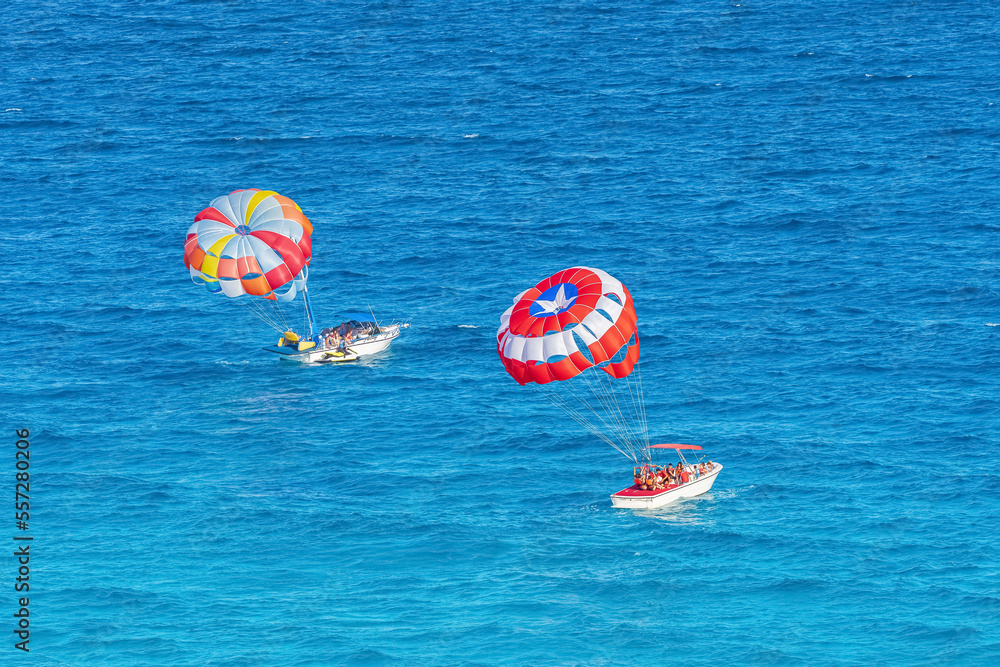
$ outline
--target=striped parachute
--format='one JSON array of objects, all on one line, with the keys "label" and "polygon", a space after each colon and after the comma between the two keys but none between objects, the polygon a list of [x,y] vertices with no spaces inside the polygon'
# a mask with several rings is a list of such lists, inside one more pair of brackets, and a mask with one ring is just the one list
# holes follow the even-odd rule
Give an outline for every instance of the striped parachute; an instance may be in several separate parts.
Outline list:
[{"label": "striped parachute", "polygon": [[215,199],[197,215],[187,234],[184,259],[193,280],[205,284],[211,292],[233,297],[249,294],[273,300],[291,301],[305,279],[304,270],[310,261],[312,225],[295,202],[272,191],[245,189]]},{"label": "striped parachute", "polygon": [[[279,331],[290,328],[276,303],[292,301],[299,291],[305,291],[311,252],[312,225],[295,202],[275,192],[244,188],[214,199],[209,206],[198,213],[188,231],[185,243],[184,261],[194,282],[205,285],[209,291],[231,297],[247,295],[260,298],[246,302],[255,313]],[[269,300],[271,308],[264,307]]]},{"label": "striped parachute", "polygon": [[514,304],[503,313],[497,336],[497,350],[506,370],[518,383],[535,388],[587,429],[634,461],[649,458],[649,443],[643,401],[640,373],[632,373],[637,369],[640,351],[635,310],[631,295],[622,283],[602,270],[584,267],[573,267],[556,273],[515,298]]}]

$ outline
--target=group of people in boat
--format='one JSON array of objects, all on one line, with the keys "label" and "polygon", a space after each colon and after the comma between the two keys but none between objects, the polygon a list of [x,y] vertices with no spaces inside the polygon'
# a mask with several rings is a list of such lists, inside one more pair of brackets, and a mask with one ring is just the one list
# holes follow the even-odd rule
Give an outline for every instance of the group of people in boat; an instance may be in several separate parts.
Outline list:
[{"label": "group of people in boat", "polygon": [[688,464],[678,462],[676,466],[669,464],[665,466],[660,466],[649,464],[645,464],[635,469],[634,474],[635,484],[642,490],[666,489],[672,486],[685,484],[695,480],[715,469],[716,465],[712,460],[706,463]]},{"label": "group of people in boat", "polygon": [[328,349],[335,349],[345,353],[347,348],[356,338],[354,329],[345,323],[334,329],[321,331],[321,338],[320,343],[323,348]]}]

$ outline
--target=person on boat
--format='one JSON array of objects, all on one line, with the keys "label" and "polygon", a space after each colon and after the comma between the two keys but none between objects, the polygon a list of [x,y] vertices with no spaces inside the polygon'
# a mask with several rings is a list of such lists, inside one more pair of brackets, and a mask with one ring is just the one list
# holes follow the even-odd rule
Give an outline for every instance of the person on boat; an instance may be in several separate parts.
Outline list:
[{"label": "person on boat", "polygon": [[690,474],[684,466],[678,465],[679,470],[680,468],[680,484],[687,484],[691,478]]},{"label": "person on boat", "polygon": [[646,475],[645,482],[648,490],[653,490],[656,485],[655,466],[649,466],[646,471]]},{"label": "person on boat", "polygon": [[668,483],[667,473],[665,469],[661,467],[658,471],[656,475],[656,488],[665,488]]}]

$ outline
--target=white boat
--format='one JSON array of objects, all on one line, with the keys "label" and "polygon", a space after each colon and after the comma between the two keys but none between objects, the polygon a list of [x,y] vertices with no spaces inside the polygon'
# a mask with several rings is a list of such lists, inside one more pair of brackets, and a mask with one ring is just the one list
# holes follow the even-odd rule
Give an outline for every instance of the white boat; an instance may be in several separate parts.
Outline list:
[{"label": "white boat", "polygon": [[[348,319],[337,327],[327,328],[307,338],[301,338],[291,331],[286,332],[276,344],[261,349],[281,355],[284,359],[305,363],[332,363],[356,360],[362,356],[378,353],[386,349],[400,334],[402,329],[409,327],[409,323],[404,322],[381,326],[371,318],[357,314],[350,314]],[[351,340],[339,346],[333,342],[335,332],[350,332]]]},{"label": "white boat", "polygon": [[[638,483],[611,495],[612,505],[618,508],[645,509],[653,509],[662,507],[678,499],[697,496],[708,492],[712,487],[719,473],[723,468],[722,464],[713,463],[713,467],[705,473],[682,484],[669,484],[663,488],[643,489]],[[652,445],[649,449],[675,449],[681,461],[686,467],[688,465],[681,452],[682,449],[693,450],[702,450],[700,446],[690,445],[665,444],[661,445]]]},{"label": "white boat", "polygon": [[[327,363],[351,361],[357,360],[359,355],[350,350],[342,351],[338,349],[331,349],[317,346],[314,341],[295,341],[288,338],[288,331],[275,345],[267,346],[261,349],[281,355],[283,359],[304,363]],[[300,350],[299,345],[304,347]]]}]

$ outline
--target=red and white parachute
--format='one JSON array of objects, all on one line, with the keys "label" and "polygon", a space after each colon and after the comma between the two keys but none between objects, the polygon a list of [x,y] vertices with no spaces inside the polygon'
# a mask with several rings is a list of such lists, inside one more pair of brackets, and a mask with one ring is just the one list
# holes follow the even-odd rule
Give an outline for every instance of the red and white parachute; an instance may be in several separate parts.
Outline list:
[{"label": "red and white parachute", "polygon": [[622,283],[602,270],[584,267],[573,267],[558,272],[517,296],[513,305],[501,315],[501,325],[497,333],[497,349],[506,370],[520,384],[536,387],[574,419],[634,461],[650,458],[640,373],[635,373],[640,352],[636,315],[631,295]]}]

